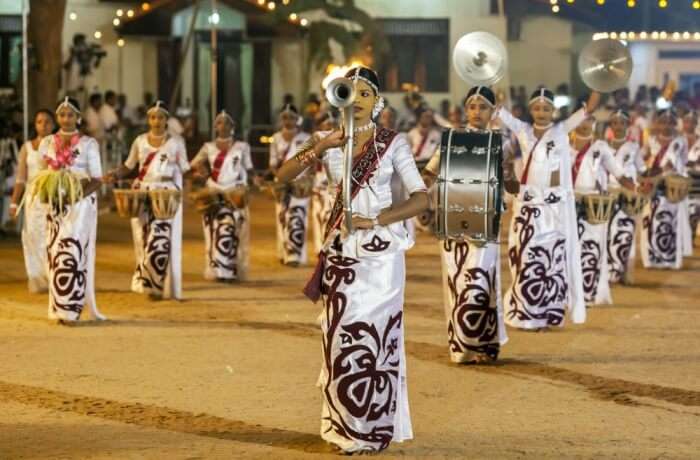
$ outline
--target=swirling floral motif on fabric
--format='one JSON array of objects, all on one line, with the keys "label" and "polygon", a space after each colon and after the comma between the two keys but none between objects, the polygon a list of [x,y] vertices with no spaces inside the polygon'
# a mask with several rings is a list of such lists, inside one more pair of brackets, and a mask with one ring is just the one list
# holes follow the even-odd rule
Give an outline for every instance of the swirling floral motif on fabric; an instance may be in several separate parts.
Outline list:
[{"label": "swirling floral motif on fabric", "polygon": [[635,228],[635,220],[628,216],[619,206],[615,209],[608,228],[608,236],[607,254],[609,269],[609,276],[610,282],[614,283],[621,282],[624,278],[627,271],[634,240]]},{"label": "swirling floral motif on fabric", "polygon": [[389,241],[382,240],[379,236],[375,234],[370,242],[362,245],[362,248],[370,252],[382,252],[386,250],[390,245]]},{"label": "swirling floral motif on fabric", "polygon": [[285,250],[289,256],[301,257],[306,237],[306,225],[307,209],[303,206],[290,206],[286,211],[285,233],[287,237],[285,243]]},{"label": "swirling floral motif on fabric", "polygon": [[171,224],[169,221],[156,219],[151,216],[147,222],[143,227],[144,243],[144,247],[143,260],[138,264],[136,272],[137,279],[141,282],[143,287],[157,291],[163,291],[164,285],[170,260],[171,244]]},{"label": "swirling floral motif on fabric", "polygon": [[495,302],[492,302],[496,280],[496,267],[486,270],[480,267],[466,268],[467,262],[471,248],[469,242],[461,242],[447,239],[444,243],[444,249],[452,255],[455,268],[453,273],[448,274],[447,281],[449,291],[452,302],[452,313],[448,320],[448,343],[451,351],[457,353],[464,353],[468,351],[485,354],[493,359],[497,358],[499,352],[498,333],[498,316]]},{"label": "swirling floral motif on fabric", "polygon": [[393,422],[397,407],[396,395],[399,384],[400,346],[402,327],[402,312],[398,312],[390,317],[384,326],[362,321],[345,322],[344,317],[349,301],[342,288],[354,284],[357,275],[354,266],[360,262],[356,259],[336,254],[328,258],[323,280],[325,315],[327,323],[323,338],[324,365],[327,376],[322,392],[329,411],[326,421],[328,429],[333,431],[336,435],[357,443],[376,451],[385,449],[393,438],[394,426]]},{"label": "swirling floral motif on fabric", "polygon": [[509,318],[516,318],[521,321],[546,319],[547,323],[551,325],[559,325],[564,319],[564,309],[562,304],[566,299],[568,288],[566,273],[566,251],[564,238],[557,239],[549,248],[529,244],[535,234],[535,226],[533,221],[541,215],[541,210],[536,207],[522,206],[520,210],[520,215],[515,219],[513,230],[518,236],[518,241],[516,245],[509,248],[509,257],[511,266],[517,267],[510,303],[511,308],[508,312]]},{"label": "swirling floral motif on fabric", "polygon": [[50,213],[48,217],[49,231],[48,259],[49,271],[50,306],[54,313],[59,310],[70,312],[73,319],[78,319],[84,306],[87,283],[87,271],[88,241],[83,246],[78,239],[69,237],[61,238],[60,233],[62,221],[66,216],[68,210],[64,210],[60,213]]},{"label": "swirling floral motif on fabric", "polygon": [[209,241],[211,242],[209,250],[209,263],[212,268],[217,269],[224,269],[232,272],[234,277],[237,275],[237,262],[239,243],[238,228],[244,218],[237,219],[236,212],[228,207],[222,206],[217,209],[204,215],[204,224],[209,234]]},{"label": "swirling floral motif on fabric", "polygon": [[647,239],[649,250],[649,259],[652,264],[663,264],[674,263],[676,259],[677,243],[676,245],[677,231],[677,211],[673,211],[661,208],[660,197],[655,197],[651,203],[651,213],[643,218],[643,224],[647,230]]}]

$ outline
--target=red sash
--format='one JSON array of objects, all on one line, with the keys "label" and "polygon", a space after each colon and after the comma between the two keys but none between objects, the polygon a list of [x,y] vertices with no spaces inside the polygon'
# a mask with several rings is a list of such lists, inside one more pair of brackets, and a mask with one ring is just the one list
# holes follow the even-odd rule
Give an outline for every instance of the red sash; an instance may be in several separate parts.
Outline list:
[{"label": "red sash", "polygon": [[211,178],[216,182],[218,182],[218,178],[221,172],[221,169],[225,159],[228,150],[221,150],[216,157],[212,167]]},{"label": "red sash", "polygon": [[673,141],[672,139],[667,145],[662,148],[660,152],[656,155],[652,165],[652,169],[656,168],[660,168],[662,162],[666,154],[668,149]]},{"label": "red sash", "polygon": [[140,181],[144,178],[147,173],[151,163],[155,157],[158,152],[157,150],[150,153],[149,153],[140,170],[139,169],[138,180]]},{"label": "red sash", "polygon": [[428,131],[423,137],[419,145],[417,150],[414,154],[414,157],[418,157],[421,153],[429,136],[430,132],[430,130],[428,130]]},{"label": "red sash", "polygon": [[527,183],[531,162],[536,148],[539,144],[540,140],[544,138],[548,131],[547,129],[542,135],[535,143],[531,149],[520,181],[521,185],[526,185]]},{"label": "red sash", "polygon": [[591,142],[588,142],[577,154],[574,164],[572,167],[572,184],[575,186],[578,174],[579,174],[581,165],[584,158],[591,145]]},{"label": "red sash", "polygon": [[[351,191],[351,196],[353,200],[375,170],[398,132],[380,127],[376,135],[376,142],[372,139],[368,140],[363,147],[362,153],[353,161]],[[314,272],[302,292],[315,303],[320,297],[326,254],[321,250]],[[325,231],[324,242],[333,231],[339,228],[344,218],[343,200],[342,193],[337,193]],[[339,185],[339,190],[342,190],[342,181]],[[378,144],[384,144],[383,148]]]}]

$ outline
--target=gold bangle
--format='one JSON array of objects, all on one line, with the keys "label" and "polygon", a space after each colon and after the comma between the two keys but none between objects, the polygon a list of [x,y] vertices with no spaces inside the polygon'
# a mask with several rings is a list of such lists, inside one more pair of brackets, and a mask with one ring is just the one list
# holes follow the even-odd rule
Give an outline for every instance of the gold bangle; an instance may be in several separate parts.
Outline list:
[{"label": "gold bangle", "polygon": [[299,148],[295,157],[299,163],[303,166],[307,166],[318,159],[314,149],[318,141],[315,137],[316,136],[312,136]]}]

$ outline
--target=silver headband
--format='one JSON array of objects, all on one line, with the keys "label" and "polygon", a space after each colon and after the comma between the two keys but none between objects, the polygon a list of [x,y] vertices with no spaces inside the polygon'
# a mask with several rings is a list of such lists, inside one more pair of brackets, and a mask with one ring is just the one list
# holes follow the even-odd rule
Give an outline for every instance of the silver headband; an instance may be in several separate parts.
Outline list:
[{"label": "silver headband", "polygon": [[537,101],[542,100],[543,100],[553,105],[554,105],[554,100],[546,96],[545,93],[547,91],[545,87],[541,88],[540,87],[539,94],[529,100],[528,105],[530,105]]},{"label": "silver headband", "polygon": [[160,104],[164,104],[161,100],[157,100],[154,106],[150,108],[146,113],[150,115],[153,111],[158,111],[163,112],[169,118],[170,114],[168,110]]},{"label": "silver headband", "polygon": [[620,109],[618,109],[610,115],[610,118],[621,118],[627,121],[631,120],[630,119],[629,115],[624,111]]},{"label": "silver headband", "polygon": [[471,99],[476,98],[480,98],[486,102],[489,107],[494,108],[495,108],[495,104],[493,103],[487,98],[481,94],[482,87],[483,88],[487,88],[484,86],[479,85],[481,86],[478,86],[476,92],[469,97],[466,101],[467,104]]},{"label": "silver headband", "polygon": [[80,111],[76,106],[71,103],[68,96],[67,95],[61,103],[60,103],[56,109],[57,114],[59,110],[64,107],[67,107],[74,111],[77,115],[81,115]]},{"label": "silver headband", "polygon": [[224,118],[228,120],[231,124],[235,124],[233,118],[224,110],[222,110],[215,118],[215,122],[220,118]]},{"label": "silver headband", "polygon": [[286,103],[280,112],[280,114],[289,113],[294,114],[292,115],[298,116],[299,114],[290,108],[292,107],[291,104],[288,103],[287,105]]},{"label": "silver headband", "polygon": [[360,70],[360,67],[357,67],[354,73],[354,75],[350,76],[349,79],[354,81],[361,80],[368,84],[375,92],[375,94],[379,95],[379,90],[377,86],[370,80],[365,77],[364,77],[359,74]]}]

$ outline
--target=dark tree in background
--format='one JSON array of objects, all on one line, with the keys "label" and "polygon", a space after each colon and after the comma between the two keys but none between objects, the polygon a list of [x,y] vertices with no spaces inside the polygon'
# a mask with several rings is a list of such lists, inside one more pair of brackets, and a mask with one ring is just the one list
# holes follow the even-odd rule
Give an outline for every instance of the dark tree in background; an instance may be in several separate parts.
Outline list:
[{"label": "dark tree in background", "polygon": [[29,61],[35,64],[29,70],[29,103],[30,113],[34,113],[37,109],[46,107],[53,108],[59,96],[62,66],[62,36],[66,5],[66,0],[30,0],[30,11],[28,21],[28,40],[33,52],[34,59]]}]

